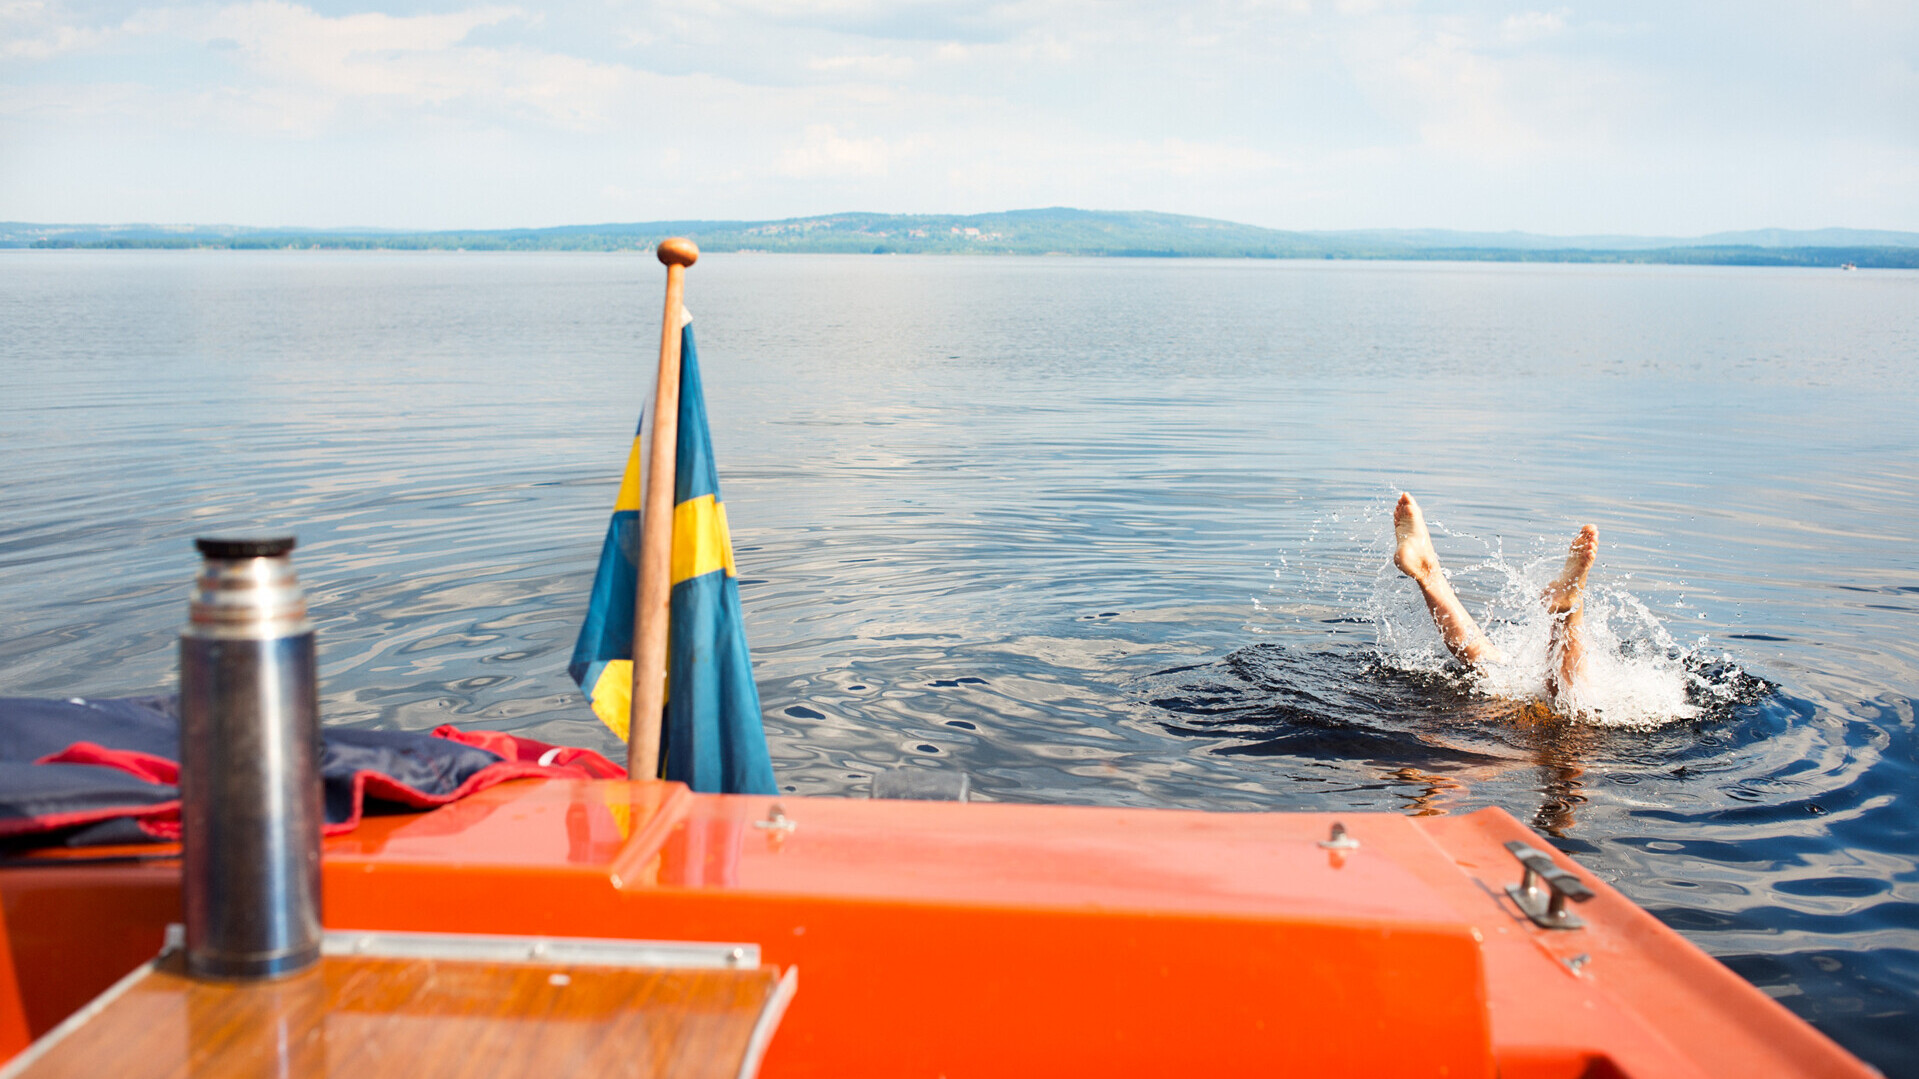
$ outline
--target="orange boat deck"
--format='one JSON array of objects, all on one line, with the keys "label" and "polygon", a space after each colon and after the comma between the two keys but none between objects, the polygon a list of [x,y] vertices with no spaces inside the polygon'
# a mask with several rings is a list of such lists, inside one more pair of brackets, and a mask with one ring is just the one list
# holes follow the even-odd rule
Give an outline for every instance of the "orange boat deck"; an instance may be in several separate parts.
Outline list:
[{"label": "orange boat deck", "polygon": [[[1503,892],[1521,873],[1504,841],[1546,844],[1498,809],[1444,819],[1375,814],[1220,814],[1182,811],[696,795],[668,782],[513,782],[427,814],[374,818],[326,845],[325,919],[333,929],[755,942],[769,965],[804,968],[806,978],[764,1060],[765,1076],[948,1076],[1024,1074],[1253,1074],[1503,1076],[1873,1075],[1870,1070],[1583,870],[1576,873],[1597,895],[1578,909],[1584,929],[1539,929]],[[36,1034],[156,948],[161,924],[178,917],[173,868],[145,866],[0,869],[17,998],[0,1001],[0,1039]],[[90,990],[60,964],[92,932],[102,933]],[[1336,818],[1359,844],[1355,850],[1322,846]]]}]

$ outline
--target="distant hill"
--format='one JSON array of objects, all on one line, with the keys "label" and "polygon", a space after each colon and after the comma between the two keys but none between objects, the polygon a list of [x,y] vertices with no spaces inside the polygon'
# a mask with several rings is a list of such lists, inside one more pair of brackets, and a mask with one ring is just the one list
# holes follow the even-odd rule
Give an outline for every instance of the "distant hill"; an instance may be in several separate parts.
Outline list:
[{"label": "distant hill", "polygon": [[1470,232],[1434,229],[1398,230],[1360,230],[1308,233],[1322,241],[1423,249],[1477,248],[1534,251],[1561,250],[1609,251],[1639,251],[1711,247],[1800,248],[1919,247],[1919,233],[1835,228],[1812,230],[1769,229],[1718,233],[1695,237],[1604,235],[1556,236],[1517,232]]},{"label": "distant hill", "polygon": [[764,251],[854,253],[1048,254],[1187,257],[1321,257],[1335,250],[1305,235],[1201,218],[1155,213],[1043,209],[972,215],[895,215],[848,213],[773,221],[692,220],[525,229],[417,232],[341,229],[265,229],[228,226],[80,225],[0,224],[0,246],[153,247],[292,247],[502,250],[616,250],[646,248],[668,235],[686,235],[708,251]]},{"label": "distant hill", "polygon": [[1170,214],[1051,208],[968,215],[898,215],[847,213],[771,221],[694,220],[521,229],[427,231],[143,225],[80,225],[0,223],[0,247],[643,251],[671,234],[691,237],[707,252],[767,252],[1070,255],[1124,257],[1306,258],[1590,262],[1640,262],[1739,265],[1919,267],[1919,233],[1845,229],[1795,230],[1767,229],[1696,237],[1550,236],[1517,232],[1488,233],[1430,229],[1404,230],[1284,231],[1211,219]]}]

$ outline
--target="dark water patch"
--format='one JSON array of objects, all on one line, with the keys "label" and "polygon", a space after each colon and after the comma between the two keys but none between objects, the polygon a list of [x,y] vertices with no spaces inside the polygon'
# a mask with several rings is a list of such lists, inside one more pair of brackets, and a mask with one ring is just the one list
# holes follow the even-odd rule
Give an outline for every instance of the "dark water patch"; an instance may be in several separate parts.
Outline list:
[{"label": "dark water patch", "polygon": [[1891,887],[1890,883],[1882,880],[1858,877],[1823,877],[1779,881],[1772,886],[1775,891],[1790,895],[1825,897],[1861,898],[1883,893]]},{"label": "dark water patch", "polygon": [[1868,952],[1841,950],[1816,950],[1724,955],[1719,958],[1732,970],[1831,1037],[1879,1067],[1889,1079],[1906,1079],[1919,1074],[1919,983],[1919,951],[1909,947],[1881,947]]},{"label": "dark water patch", "polygon": [[[1371,647],[1352,645],[1308,649],[1283,645],[1257,645],[1235,651],[1217,662],[1162,670],[1145,681],[1149,703],[1177,717],[1170,723],[1179,733],[1234,741],[1217,751],[1341,757],[1368,746],[1360,760],[1400,764],[1485,764],[1543,753],[1602,757],[1617,765],[1688,773],[1700,766],[1694,759],[1717,740],[1736,744],[1768,736],[1790,723],[1795,707],[1766,682],[1718,659],[1688,662],[1700,715],[1657,728],[1610,728],[1557,714],[1539,702],[1523,702],[1486,695],[1457,673],[1410,671],[1385,663]],[[1637,770],[1612,773],[1612,781],[1631,786],[1651,778]]]}]

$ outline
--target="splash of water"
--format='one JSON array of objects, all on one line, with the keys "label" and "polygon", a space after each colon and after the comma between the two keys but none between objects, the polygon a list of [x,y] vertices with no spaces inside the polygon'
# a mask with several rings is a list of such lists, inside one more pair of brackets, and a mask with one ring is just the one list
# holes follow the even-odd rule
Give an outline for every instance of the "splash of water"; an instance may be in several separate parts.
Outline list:
[{"label": "splash of water", "polygon": [[[1416,586],[1382,557],[1362,609],[1375,628],[1378,659],[1387,667],[1453,679],[1476,693],[1505,699],[1546,701],[1573,720],[1598,726],[1647,728],[1692,719],[1749,692],[1750,678],[1722,656],[1708,656],[1706,638],[1682,645],[1650,606],[1620,584],[1595,581],[1587,588],[1582,629],[1587,664],[1583,675],[1555,697],[1548,691],[1548,674],[1556,662],[1552,652],[1553,620],[1538,596],[1558,571],[1564,554],[1558,553],[1522,560],[1509,557],[1496,541],[1478,561],[1449,568],[1447,576],[1505,659],[1468,672],[1451,660]],[[1390,514],[1368,553],[1392,550]]]}]

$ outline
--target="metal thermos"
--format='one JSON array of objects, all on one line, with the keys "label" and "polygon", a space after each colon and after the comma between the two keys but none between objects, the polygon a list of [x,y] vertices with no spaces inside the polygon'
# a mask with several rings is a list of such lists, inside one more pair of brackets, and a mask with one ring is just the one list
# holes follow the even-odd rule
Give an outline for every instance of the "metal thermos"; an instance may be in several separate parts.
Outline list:
[{"label": "metal thermos", "polygon": [[188,967],[196,975],[240,979],[278,976],[301,969],[318,958],[321,940],[320,842],[323,817],[315,639],[303,593],[287,556],[296,542],[291,537],[262,540],[198,539],[196,545],[204,560],[191,598],[188,624],[181,634],[181,788],[183,835],[183,889]]}]

